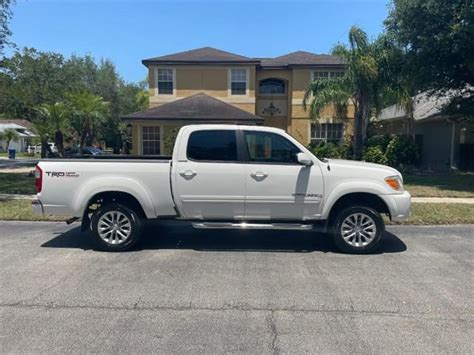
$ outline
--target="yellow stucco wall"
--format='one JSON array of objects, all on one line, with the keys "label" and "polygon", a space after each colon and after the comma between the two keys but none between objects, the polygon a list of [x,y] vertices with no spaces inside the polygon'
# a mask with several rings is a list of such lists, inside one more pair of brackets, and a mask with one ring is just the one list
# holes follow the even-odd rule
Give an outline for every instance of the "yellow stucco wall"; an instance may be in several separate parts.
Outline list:
[{"label": "yellow stucco wall", "polygon": [[[225,66],[217,66],[213,67],[205,66],[169,66],[167,67],[175,69],[175,84],[176,90],[175,97],[178,98],[186,97],[197,93],[202,92],[214,97],[225,98],[231,96],[228,91],[229,87],[228,85],[229,71],[232,68],[245,68],[249,70],[249,90],[248,95],[238,95],[232,96],[232,99],[237,101],[255,97],[255,84],[256,70],[255,66],[235,66],[231,67]],[[150,97],[161,96],[157,95],[156,88],[157,84],[156,77],[156,70],[158,66],[149,66],[149,81]],[[168,66],[160,66],[161,68]]]},{"label": "yellow stucco wall", "polygon": [[[302,100],[308,84],[311,79],[313,69],[304,68],[300,69],[270,70],[256,70],[256,66],[245,66],[249,71],[249,95],[237,95],[233,96],[229,94],[229,67],[223,66],[191,66],[169,66],[175,69],[175,91],[173,95],[156,95],[156,66],[149,66],[149,73],[150,107],[154,107],[202,92],[231,104],[253,114],[259,114],[256,110],[259,100],[270,98],[258,94],[258,81],[269,78],[277,78],[285,80],[287,84],[287,91],[285,96],[278,96],[279,100],[287,100],[287,115],[278,117],[265,117],[264,125],[281,128],[286,130],[306,146],[310,143],[310,132],[311,122],[309,118],[309,112],[302,109]],[[163,136],[168,134],[174,128],[181,126],[185,123],[178,123],[173,124],[150,121],[133,121],[132,154],[141,154],[140,140],[141,126],[160,125],[162,129],[162,154],[169,154],[172,152],[166,152],[163,143]],[[353,124],[354,106],[348,105],[348,119],[345,123],[345,136],[351,135],[353,131]],[[336,122],[333,108],[329,106],[321,114],[318,122]]]}]

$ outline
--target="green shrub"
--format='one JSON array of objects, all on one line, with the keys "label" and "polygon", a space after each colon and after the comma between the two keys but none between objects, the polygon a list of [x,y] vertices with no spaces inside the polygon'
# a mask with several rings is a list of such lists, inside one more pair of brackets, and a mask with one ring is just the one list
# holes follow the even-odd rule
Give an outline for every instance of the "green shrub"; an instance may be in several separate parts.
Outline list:
[{"label": "green shrub", "polygon": [[367,143],[367,147],[379,147],[383,153],[384,152],[385,152],[387,148],[388,144],[389,144],[393,137],[394,136],[389,134],[386,134],[382,135],[376,135],[369,138],[368,137]]},{"label": "green shrub", "polygon": [[171,155],[173,151],[173,149],[177,136],[179,129],[180,128],[174,128],[169,131],[165,132],[164,139],[164,154],[167,155]]},{"label": "green shrub", "polygon": [[326,143],[322,142],[316,145],[311,144],[308,148],[314,155],[320,159],[327,158],[339,159],[343,159],[347,158],[350,153],[350,146],[346,144],[341,145],[337,145],[332,143]]},{"label": "green shrub", "polygon": [[371,146],[373,147],[368,147],[364,152],[363,156],[363,160],[374,163],[386,165],[388,162],[388,160],[381,148],[382,147],[376,146]]},{"label": "green shrub", "polygon": [[385,154],[389,165],[394,167],[413,166],[418,164],[420,160],[420,150],[418,146],[414,141],[414,140],[406,136],[394,135],[391,140],[386,149]]},{"label": "green shrub", "polygon": [[377,163],[389,165],[401,169],[411,166],[415,166],[419,163],[421,154],[419,146],[410,137],[399,135],[390,135],[389,134],[373,136],[367,140],[367,147],[363,155],[364,160]]}]

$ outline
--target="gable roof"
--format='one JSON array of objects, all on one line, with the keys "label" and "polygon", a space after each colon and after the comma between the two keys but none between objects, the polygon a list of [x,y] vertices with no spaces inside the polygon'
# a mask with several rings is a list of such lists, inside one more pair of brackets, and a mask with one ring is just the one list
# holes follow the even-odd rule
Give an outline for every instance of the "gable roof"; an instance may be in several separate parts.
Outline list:
[{"label": "gable roof", "polygon": [[344,62],[342,58],[338,56],[329,55],[325,54],[317,54],[309,52],[303,51],[297,51],[291,53],[274,58],[262,59],[261,65],[264,67],[281,66],[311,66],[318,65],[316,66],[329,65],[327,66],[338,65],[336,66],[344,65]]},{"label": "gable roof", "polygon": [[0,124],[4,124],[11,123],[21,126],[22,126],[25,128],[30,128],[32,122],[25,119],[0,119]]},{"label": "gable roof", "polygon": [[[463,94],[462,91],[452,89],[447,91],[444,95],[436,96],[438,95],[430,95],[426,92],[418,94],[412,97],[413,101],[413,117],[415,121],[419,121],[436,118],[443,118],[443,108],[451,102],[454,98]],[[404,105],[395,104],[388,107],[384,108],[376,118],[376,120],[380,121],[402,119],[408,117],[409,113]]]},{"label": "gable roof", "polygon": [[154,63],[169,64],[173,64],[204,63],[251,63],[258,64],[258,60],[235,54],[210,47],[205,47],[186,51],[157,57],[142,60],[142,64],[146,65]]},{"label": "gable roof", "polygon": [[138,120],[143,119],[147,120],[174,121],[185,121],[205,123],[213,123],[258,124],[263,123],[263,118],[255,115],[203,93],[199,93],[194,95],[143,111],[130,114],[121,118],[125,120]]},{"label": "gable roof", "polygon": [[297,51],[274,58],[251,58],[209,47],[204,47],[196,49],[142,60],[142,63],[147,66],[151,64],[175,65],[184,64],[250,64],[259,65],[265,68],[276,68],[298,66],[340,66],[344,65],[344,61],[341,57],[324,54],[317,54],[305,51]]}]

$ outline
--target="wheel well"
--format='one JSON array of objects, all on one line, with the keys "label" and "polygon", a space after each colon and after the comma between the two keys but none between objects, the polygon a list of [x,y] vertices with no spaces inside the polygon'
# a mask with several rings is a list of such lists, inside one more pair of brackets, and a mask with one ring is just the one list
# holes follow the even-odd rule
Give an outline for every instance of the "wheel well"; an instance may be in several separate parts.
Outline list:
[{"label": "wheel well", "polygon": [[90,220],[90,216],[100,207],[109,203],[115,202],[125,206],[131,209],[141,217],[146,219],[146,215],[139,201],[131,194],[119,191],[107,191],[95,194],[88,202],[85,209],[84,213],[83,213],[81,230],[85,231],[89,228]]},{"label": "wheel well", "polygon": [[108,191],[106,192],[102,192],[95,195],[90,199],[87,205],[88,209],[95,205],[101,206],[109,203],[114,202],[121,204],[131,209],[135,212],[141,217],[146,217],[145,213],[139,201],[131,194],[119,191]]},{"label": "wheel well", "polygon": [[329,224],[333,220],[337,213],[342,209],[349,206],[362,206],[369,207],[373,209],[382,214],[386,214],[390,216],[390,212],[387,206],[383,200],[378,196],[374,194],[368,193],[350,193],[339,198],[336,202],[332,207],[328,217]]}]

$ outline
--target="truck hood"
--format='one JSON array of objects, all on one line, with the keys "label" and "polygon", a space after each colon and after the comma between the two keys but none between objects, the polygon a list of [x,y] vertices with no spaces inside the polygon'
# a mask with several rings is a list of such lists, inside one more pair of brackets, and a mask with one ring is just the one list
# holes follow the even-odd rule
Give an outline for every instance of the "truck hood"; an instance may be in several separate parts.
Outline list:
[{"label": "truck hood", "polygon": [[330,169],[336,171],[336,170],[350,173],[351,176],[356,177],[370,177],[366,174],[372,174],[384,177],[397,175],[401,176],[401,173],[397,170],[391,167],[384,165],[379,164],[356,161],[351,160],[335,159],[326,159],[324,163],[329,165]]}]

